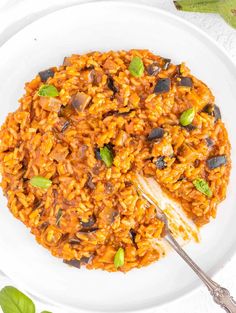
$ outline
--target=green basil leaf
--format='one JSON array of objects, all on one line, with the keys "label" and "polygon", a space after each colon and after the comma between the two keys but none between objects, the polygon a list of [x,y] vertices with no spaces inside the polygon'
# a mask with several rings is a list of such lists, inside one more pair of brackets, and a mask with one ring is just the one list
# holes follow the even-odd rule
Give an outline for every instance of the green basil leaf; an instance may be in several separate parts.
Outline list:
[{"label": "green basil leaf", "polygon": [[39,187],[45,189],[49,188],[51,186],[52,182],[50,179],[45,178],[41,176],[35,176],[31,178],[29,182],[30,182],[30,184],[34,187]]},{"label": "green basil leaf", "polygon": [[0,292],[0,305],[3,311],[3,313],[35,313],[35,306],[31,299],[29,298],[17,289],[11,286],[5,286]]},{"label": "green basil leaf", "polygon": [[45,311],[40,312],[43,313],[51,313],[53,312]]},{"label": "green basil leaf", "polygon": [[205,0],[207,1],[199,0],[182,0],[178,1],[174,1],[174,3],[177,9],[180,10],[192,12],[209,13],[216,13],[218,12],[218,8],[219,0]]},{"label": "green basil leaf", "polygon": [[199,178],[200,179],[195,179],[193,182],[193,184],[198,191],[199,191],[208,197],[211,197],[212,196],[212,192],[207,182],[203,179]]},{"label": "green basil leaf", "polygon": [[114,264],[116,268],[118,268],[124,265],[124,259],[125,261],[124,254],[124,249],[120,247],[117,251],[114,258]]},{"label": "green basil leaf", "polygon": [[141,77],[144,71],[144,66],[142,60],[142,59],[136,56],[131,60],[131,62],[128,69],[132,76],[133,75],[135,77]]},{"label": "green basil leaf", "polygon": [[56,97],[60,94],[59,93],[56,87],[52,85],[41,85],[41,87],[39,89],[38,94],[39,96],[50,97]]},{"label": "green basil leaf", "polygon": [[217,13],[221,15],[228,24],[235,28],[236,28],[236,1],[234,0],[205,0],[207,1],[199,0],[181,0],[179,1],[174,1],[174,3],[177,9],[180,10],[192,12],[209,13]]},{"label": "green basil leaf", "polygon": [[101,158],[106,165],[107,167],[111,167],[113,162],[113,154],[111,150],[106,146],[102,147],[104,148],[100,148],[100,154]]},{"label": "green basil leaf", "polygon": [[234,0],[229,0],[225,1],[220,1],[219,6],[219,13],[224,19],[228,24],[235,28],[236,28],[236,1]]},{"label": "green basil leaf", "polygon": [[195,110],[194,108],[190,108],[188,109],[181,114],[180,119],[180,123],[182,126],[186,126],[192,123],[193,120],[195,115]]}]

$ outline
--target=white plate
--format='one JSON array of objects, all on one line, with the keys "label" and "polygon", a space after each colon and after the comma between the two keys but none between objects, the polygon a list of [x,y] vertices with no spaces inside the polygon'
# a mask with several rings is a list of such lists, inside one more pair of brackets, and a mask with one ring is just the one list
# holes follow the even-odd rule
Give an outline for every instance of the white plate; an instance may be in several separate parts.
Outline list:
[{"label": "white plate", "polygon": [[[36,21],[12,37],[0,50],[0,122],[2,123],[6,115],[17,107],[17,99],[22,95],[24,82],[30,80],[37,72],[50,66],[61,64],[64,56],[74,53],[83,53],[93,50],[147,48],[160,55],[169,57],[176,63],[186,61],[194,74],[208,84],[216,96],[216,103],[220,105],[223,117],[228,129],[233,147],[232,154],[233,161],[235,161],[236,113],[236,69],[226,54],[216,44],[200,31],[186,22],[168,13],[150,7],[126,3],[119,3],[110,1],[84,4],[58,11]],[[64,306],[65,313],[71,308],[79,312],[85,310],[108,311],[113,312],[145,309],[161,305],[184,295],[200,284],[195,276],[175,253],[171,253],[168,257],[146,268],[132,271],[126,274],[117,273],[113,274],[100,271],[77,270],[64,265],[61,261],[51,256],[49,252],[37,244],[29,231],[8,212],[5,199],[1,196],[0,239],[1,251],[0,266],[18,285],[44,300]],[[236,227],[236,201],[233,188],[236,183],[236,166],[233,167],[227,200],[220,207],[217,219],[202,230],[202,243],[189,245],[187,250],[206,272],[213,274],[228,261],[235,249]]]}]

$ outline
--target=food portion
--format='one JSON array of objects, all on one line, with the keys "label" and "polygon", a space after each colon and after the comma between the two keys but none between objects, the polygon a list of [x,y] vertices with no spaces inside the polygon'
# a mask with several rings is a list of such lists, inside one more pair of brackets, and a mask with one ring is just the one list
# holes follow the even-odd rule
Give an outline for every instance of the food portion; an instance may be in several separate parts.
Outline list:
[{"label": "food portion", "polygon": [[[225,127],[221,119],[221,113],[209,88],[202,82],[193,76],[184,63],[177,65],[172,64],[171,60],[157,56],[147,50],[131,50],[105,53],[93,52],[83,55],[74,55],[65,58],[62,66],[43,70],[30,82],[25,85],[26,94],[19,100],[20,106],[14,113],[10,113],[0,131],[0,156],[2,179],[1,185],[13,215],[29,227],[39,243],[51,251],[53,255],[63,259],[65,263],[77,267],[85,265],[90,269],[101,269],[109,271],[124,271],[145,266],[159,259],[164,254],[157,243],[161,241],[163,224],[156,216],[155,206],[149,204],[138,190],[135,184],[136,172],[147,178],[155,179],[164,193],[180,204],[187,216],[198,226],[208,223],[216,214],[217,205],[225,198],[230,170],[230,145]],[[184,234],[191,233],[188,228],[172,220],[171,224],[176,233]],[[170,219],[176,215],[169,212]]]}]

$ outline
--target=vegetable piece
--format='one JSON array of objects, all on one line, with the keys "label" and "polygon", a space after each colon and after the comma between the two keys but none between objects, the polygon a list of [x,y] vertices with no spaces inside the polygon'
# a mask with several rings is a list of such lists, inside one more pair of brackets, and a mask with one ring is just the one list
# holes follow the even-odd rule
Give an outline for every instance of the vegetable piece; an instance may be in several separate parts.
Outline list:
[{"label": "vegetable piece", "polygon": [[52,181],[51,180],[41,176],[35,176],[31,178],[29,182],[30,182],[30,184],[34,187],[39,187],[45,189],[49,188],[52,184]]},{"label": "vegetable piece", "polygon": [[80,244],[81,242],[81,240],[77,238],[71,238],[70,240],[69,238],[69,243],[73,245],[74,244]]},{"label": "vegetable piece", "polygon": [[38,94],[39,96],[50,97],[55,97],[59,96],[59,93],[56,87],[52,85],[41,85],[41,87],[39,89]]},{"label": "vegetable piece", "polygon": [[131,239],[134,245],[136,245],[135,239],[137,234],[135,230],[134,229],[130,229],[130,231],[129,231]]},{"label": "vegetable piece", "polygon": [[200,179],[195,179],[193,182],[193,184],[198,191],[202,193],[208,197],[211,197],[212,196],[212,192],[207,182],[203,179],[199,178]]},{"label": "vegetable piece", "polygon": [[1,290],[0,295],[0,305],[4,313],[35,313],[35,306],[31,299],[17,289],[11,286],[6,286]]},{"label": "vegetable piece", "polygon": [[171,82],[170,78],[161,78],[160,80],[159,78],[154,88],[154,93],[159,94],[160,94],[164,93],[169,92],[171,84]]},{"label": "vegetable piece", "polygon": [[186,87],[190,87],[190,89],[193,85],[193,81],[191,77],[179,77],[180,81],[179,79],[178,84],[180,86]]},{"label": "vegetable piece", "polygon": [[96,217],[93,215],[91,215],[88,220],[89,221],[85,222],[81,221],[81,225],[85,228],[89,228],[93,226],[96,222]]},{"label": "vegetable piece", "polygon": [[97,160],[102,160],[102,158],[100,153],[100,149],[98,148],[96,148],[94,149],[95,157]]},{"label": "vegetable piece", "polygon": [[217,168],[226,164],[227,163],[227,159],[225,155],[221,155],[219,156],[215,156],[210,158],[206,161],[208,168],[212,170],[213,169]]},{"label": "vegetable piece", "polygon": [[53,312],[45,311],[40,312],[43,313],[51,313]]},{"label": "vegetable piece", "polygon": [[203,109],[202,111],[206,113],[215,117],[215,121],[219,120],[220,118],[221,120],[221,114],[220,110],[218,106],[214,104],[207,104]]},{"label": "vegetable piece", "polygon": [[111,150],[112,149],[109,149],[108,145],[107,145],[102,148],[100,148],[100,154],[101,158],[106,165],[107,167],[111,167],[113,162],[113,154]]},{"label": "vegetable piece", "polygon": [[151,140],[159,139],[163,137],[165,132],[163,128],[158,127],[153,129],[152,129],[150,133],[147,138],[148,141],[153,141]]},{"label": "vegetable piece", "polygon": [[93,177],[89,172],[88,174],[88,178],[86,182],[85,186],[92,190],[94,190],[96,187],[92,180],[93,178]]},{"label": "vegetable piece", "polygon": [[129,69],[130,74],[135,77],[141,77],[144,71],[144,67],[142,59],[139,57],[135,56],[131,61],[131,62],[128,69]]},{"label": "vegetable piece", "polygon": [[212,147],[214,144],[213,138],[212,140],[209,136],[207,139],[206,137],[206,142],[208,147]]},{"label": "vegetable piece", "polygon": [[154,76],[159,73],[161,69],[158,63],[157,62],[153,62],[153,63],[148,65],[147,67],[147,71],[148,75],[153,76]]},{"label": "vegetable piece", "polygon": [[180,119],[180,123],[182,126],[186,126],[192,123],[193,120],[195,115],[195,110],[194,108],[190,108],[188,109],[181,114]]},{"label": "vegetable piece", "polygon": [[90,102],[91,100],[91,96],[88,95],[83,92],[77,92],[77,94],[72,97],[72,99],[71,103],[74,109],[79,112],[83,112]]},{"label": "vegetable piece", "polygon": [[81,233],[86,234],[95,232],[100,228],[96,227],[92,227],[94,228],[86,228],[80,229],[78,233]]},{"label": "vegetable piece", "polygon": [[42,82],[46,82],[49,77],[54,77],[54,73],[55,74],[53,70],[52,69],[49,69],[39,72],[39,75]]},{"label": "vegetable piece", "polygon": [[117,270],[120,266],[121,268],[124,264],[125,257],[124,254],[124,249],[120,247],[117,251],[114,258],[114,264]]},{"label": "vegetable piece", "polygon": [[168,70],[169,66],[171,62],[171,59],[165,58],[164,60],[163,58],[164,63],[162,67],[163,70]]},{"label": "vegetable piece", "polygon": [[59,209],[56,216],[56,225],[58,226],[60,222],[60,220],[62,216],[62,209]]},{"label": "vegetable piece", "polygon": [[107,85],[109,89],[113,91],[114,94],[118,92],[118,88],[114,85],[114,81],[112,77],[110,75],[107,79]]},{"label": "vegetable piece", "polygon": [[157,169],[164,170],[162,169],[166,168],[166,163],[164,159],[164,156],[160,156],[159,158],[158,156],[156,163],[155,164],[157,168]]},{"label": "vegetable piece", "polygon": [[211,13],[217,13],[221,15],[228,24],[235,28],[236,28],[236,5],[235,0],[226,0],[222,1],[218,0],[210,0],[206,1],[198,0],[182,0],[178,1],[174,1],[174,3],[177,9],[180,10],[192,12]]},{"label": "vegetable piece", "polygon": [[47,111],[52,112],[56,112],[58,113],[60,111],[62,104],[60,100],[56,98],[49,97],[45,97],[41,96],[39,102],[42,108]]},{"label": "vegetable piece", "polygon": [[71,260],[63,260],[63,263],[67,264],[73,267],[79,268],[80,270],[81,264],[80,260],[74,259]]}]

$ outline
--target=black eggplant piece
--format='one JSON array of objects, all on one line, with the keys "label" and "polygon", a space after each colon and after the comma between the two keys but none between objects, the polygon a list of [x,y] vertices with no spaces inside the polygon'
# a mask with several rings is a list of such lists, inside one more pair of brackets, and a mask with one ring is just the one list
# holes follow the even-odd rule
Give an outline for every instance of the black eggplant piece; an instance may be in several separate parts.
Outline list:
[{"label": "black eggplant piece", "polygon": [[155,163],[157,168],[161,170],[165,168],[166,168],[166,163],[164,159],[164,156],[160,156],[159,158],[158,156],[156,163]]},{"label": "black eggplant piece", "polygon": [[190,87],[190,89],[193,85],[193,81],[191,77],[178,77],[181,79],[178,81],[178,85],[181,86],[186,87]]},{"label": "black eggplant piece", "polygon": [[156,128],[152,129],[150,133],[147,138],[148,141],[153,141],[151,140],[159,139],[163,137],[165,132],[163,128],[157,127],[159,128]]},{"label": "black eggplant piece", "polygon": [[170,78],[161,78],[160,80],[159,78],[154,88],[154,93],[159,94],[160,94],[164,93],[169,92],[171,84],[171,82]]},{"label": "black eggplant piece", "polygon": [[213,169],[217,168],[226,164],[227,163],[227,159],[225,155],[221,155],[219,156],[215,156],[210,158],[206,161],[208,168],[212,170]]},{"label": "black eggplant piece", "polygon": [[53,70],[52,69],[48,69],[43,71],[42,71],[38,73],[42,82],[46,82],[49,77],[54,77],[54,73],[55,74]]}]

